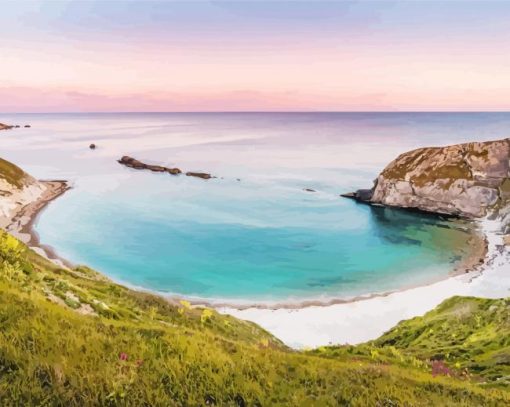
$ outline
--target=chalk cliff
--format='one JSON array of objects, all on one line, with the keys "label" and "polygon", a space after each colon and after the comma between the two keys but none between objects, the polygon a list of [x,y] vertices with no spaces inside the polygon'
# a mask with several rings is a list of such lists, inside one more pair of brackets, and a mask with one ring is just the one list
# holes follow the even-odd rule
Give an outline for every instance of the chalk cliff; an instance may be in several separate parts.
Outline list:
[{"label": "chalk cliff", "polygon": [[384,169],[375,181],[373,188],[358,191],[344,195],[364,202],[406,208],[412,208],[430,212],[472,218],[478,218],[488,216],[510,217],[510,139],[496,141],[476,142],[440,147],[420,148],[400,155]]},{"label": "chalk cliff", "polygon": [[4,228],[7,224],[11,223],[13,216],[18,212],[19,208],[32,202],[42,195],[46,191],[47,187],[44,183],[38,181],[13,164],[6,161],[0,158],[0,227]]}]

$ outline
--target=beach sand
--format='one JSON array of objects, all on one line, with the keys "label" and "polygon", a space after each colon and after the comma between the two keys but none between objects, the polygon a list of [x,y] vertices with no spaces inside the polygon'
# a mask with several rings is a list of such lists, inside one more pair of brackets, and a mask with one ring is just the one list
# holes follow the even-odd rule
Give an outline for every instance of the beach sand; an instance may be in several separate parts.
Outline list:
[{"label": "beach sand", "polygon": [[296,309],[271,309],[256,307],[241,309],[226,307],[218,308],[220,312],[232,315],[238,318],[253,321],[269,331],[288,345],[295,348],[310,348],[333,344],[356,344],[377,338],[402,320],[420,316],[431,310],[446,299],[456,295],[495,298],[510,296],[510,254],[509,247],[504,245],[504,236],[499,233],[499,222],[483,220],[480,224],[487,237],[488,248],[484,263],[479,265],[468,273],[460,274],[432,284],[357,301],[335,304],[327,306],[313,306]]},{"label": "beach sand", "polygon": [[43,192],[32,201],[25,204],[16,204],[11,212],[11,216],[5,220],[6,225],[4,229],[26,244],[38,253],[44,256],[59,265],[65,267],[72,266],[72,263],[65,259],[60,258],[50,246],[41,245],[39,236],[35,230],[34,226],[42,210],[52,201],[64,194],[70,187],[67,181],[59,180],[50,180],[48,181],[38,181],[39,185],[45,186]]}]

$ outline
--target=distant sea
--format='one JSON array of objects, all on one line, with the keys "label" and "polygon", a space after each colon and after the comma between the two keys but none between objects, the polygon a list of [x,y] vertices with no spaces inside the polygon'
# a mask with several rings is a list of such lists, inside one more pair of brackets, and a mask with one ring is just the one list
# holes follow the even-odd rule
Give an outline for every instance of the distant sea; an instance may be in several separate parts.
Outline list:
[{"label": "distant sea", "polygon": [[[417,147],[510,137],[510,113],[126,113],[122,114],[0,114],[0,122],[33,126],[0,133],[0,156],[17,164],[39,179],[70,179],[74,188],[46,208],[36,227],[43,243],[53,246],[60,255],[76,263],[87,264],[120,282],[160,292],[201,298],[251,302],[341,298],[386,291],[429,282],[446,276],[469,249],[467,242],[469,235],[455,224],[434,217],[388,209],[368,207],[339,197],[340,193],[371,186],[378,173],[398,154]],[[178,167],[185,171],[206,171],[218,177],[210,180],[132,170],[115,162],[123,155],[130,155],[144,162]],[[89,143],[97,144],[97,150],[89,150]]]}]

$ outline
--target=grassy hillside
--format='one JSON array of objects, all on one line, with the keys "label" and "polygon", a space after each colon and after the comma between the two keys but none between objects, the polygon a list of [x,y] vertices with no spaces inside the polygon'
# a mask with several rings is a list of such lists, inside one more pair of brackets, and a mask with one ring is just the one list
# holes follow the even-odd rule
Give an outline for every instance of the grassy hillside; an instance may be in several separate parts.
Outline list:
[{"label": "grassy hillside", "polygon": [[381,347],[393,346],[405,349],[410,354],[423,359],[443,360],[459,369],[465,370],[485,381],[510,385],[510,298],[495,300],[476,298],[453,297],[443,303],[438,307],[421,318],[416,318],[403,322],[373,343]]},{"label": "grassy hillside", "polygon": [[[212,310],[192,307],[186,302],[171,304],[156,296],[132,291],[116,284],[84,266],[71,271],[58,267],[31,251],[5,232],[0,232],[0,402],[1,406],[18,405],[85,406],[89,405],[156,406],[181,405],[351,405],[355,406],[438,405],[504,405],[510,403],[510,392],[502,386],[491,388],[470,377],[433,375],[428,360],[430,353],[424,342],[401,339],[392,341],[392,332],[372,344],[358,347],[324,348],[306,353],[293,352],[256,325],[218,314]],[[491,356],[506,348],[498,340],[491,344]],[[461,335],[465,327],[460,323],[451,327],[450,334]],[[372,352],[376,346],[389,356],[384,358]],[[456,299],[457,303],[473,304],[474,299]],[[508,324],[505,318],[494,318],[494,324]],[[420,323],[418,319],[408,322],[414,331]],[[438,349],[443,346],[439,336],[436,341]],[[396,328],[403,333],[405,323]],[[489,381],[493,372],[487,371]]]},{"label": "grassy hillside", "polygon": [[19,188],[23,186],[30,178],[24,171],[15,165],[7,161],[0,158],[0,179],[4,179],[6,181],[10,184],[15,186]]},{"label": "grassy hillside", "polygon": [[469,297],[452,297],[424,316],[401,322],[395,327],[376,340],[357,346],[343,346],[322,348],[311,352],[339,360],[344,360],[354,356],[362,359],[414,367],[425,370],[430,370],[434,376],[445,376],[476,383],[482,388],[510,389],[510,299],[485,299]]}]

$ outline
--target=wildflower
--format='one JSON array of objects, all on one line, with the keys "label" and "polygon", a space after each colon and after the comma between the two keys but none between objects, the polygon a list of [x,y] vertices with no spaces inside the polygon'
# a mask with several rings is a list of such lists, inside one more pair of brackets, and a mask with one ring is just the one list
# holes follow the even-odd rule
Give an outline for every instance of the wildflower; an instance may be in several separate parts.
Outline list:
[{"label": "wildflower", "polygon": [[433,361],[432,362],[432,376],[435,377],[439,375],[450,376],[451,376],[451,371],[442,360],[435,360]]},{"label": "wildflower", "polygon": [[202,312],[201,317],[201,322],[203,323],[205,322],[212,317],[213,313],[210,309],[205,308]]},{"label": "wildflower", "polygon": [[181,300],[180,303],[185,309],[189,309],[191,308],[191,304],[190,302],[185,300]]},{"label": "wildflower", "polygon": [[119,359],[123,361],[127,361],[128,360],[128,356],[127,353],[123,352],[122,351],[119,355]]}]

